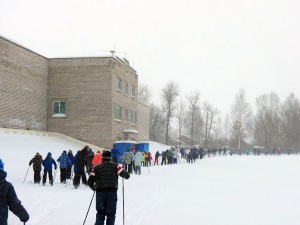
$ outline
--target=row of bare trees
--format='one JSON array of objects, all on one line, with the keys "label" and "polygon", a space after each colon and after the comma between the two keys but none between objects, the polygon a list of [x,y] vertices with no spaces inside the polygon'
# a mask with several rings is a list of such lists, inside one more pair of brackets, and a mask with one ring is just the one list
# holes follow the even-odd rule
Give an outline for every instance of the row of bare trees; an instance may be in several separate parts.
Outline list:
[{"label": "row of bare trees", "polygon": [[220,148],[224,146],[230,146],[238,149],[242,149],[252,147],[256,145],[271,149],[278,147],[285,149],[292,149],[296,150],[300,149],[300,104],[299,99],[294,94],[290,94],[285,101],[281,102],[279,96],[275,93],[265,94],[257,97],[256,100],[255,114],[246,98],[246,93],[244,89],[240,89],[235,96],[230,114],[222,117],[220,111],[208,102],[201,99],[201,93],[197,90],[193,90],[186,96],[181,95],[178,84],[170,80],[161,91],[161,105],[150,103],[149,98],[151,96],[149,88],[142,88],[149,93],[140,96],[148,96],[147,101],[150,106],[150,140],[156,141],[171,145],[200,145],[206,148]]}]

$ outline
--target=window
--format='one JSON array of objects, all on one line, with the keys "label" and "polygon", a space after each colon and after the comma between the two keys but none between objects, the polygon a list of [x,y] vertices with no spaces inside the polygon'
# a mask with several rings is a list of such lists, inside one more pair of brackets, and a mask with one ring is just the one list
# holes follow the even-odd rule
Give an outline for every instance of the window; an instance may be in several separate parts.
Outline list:
[{"label": "window", "polygon": [[114,119],[117,120],[121,120],[121,117],[122,111],[121,107],[115,106],[114,107]]},{"label": "window", "polygon": [[132,87],[131,92],[131,96],[134,97],[135,97],[135,87]]},{"label": "window", "polygon": [[54,116],[61,117],[65,117],[66,115],[65,116],[66,112],[66,101],[53,101],[53,116],[56,117]]},{"label": "window", "polygon": [[117,79],[117,89],[121,91],[122,91],[122,80],[118,78]]},{"label": "window", "polygon": [[125,83],[125,95],[128,95],[129,91],[128,90],[128,83]]},{"label": "window", "polygon": [[136,124],[136,113],[131,112],[130,115],[130,123],[132,124]]},{"label": "window", "polygon": [[129,122],[128,121],[128,111],[129,110],[125,109],[125,123]]}]

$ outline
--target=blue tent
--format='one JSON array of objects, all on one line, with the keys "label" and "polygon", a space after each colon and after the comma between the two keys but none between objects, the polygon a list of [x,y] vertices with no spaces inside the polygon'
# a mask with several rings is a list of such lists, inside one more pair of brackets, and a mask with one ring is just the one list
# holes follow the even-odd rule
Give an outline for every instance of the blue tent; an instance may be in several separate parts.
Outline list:
[{"label": "blue tent", "polygon": [[149,152],[149,143],[139,143],[135,144],[135,147],[136,151],[144,152],[142,151],[146,152]]},{"label": "blue tent", "polygon": [[118,159],[118,163],[121,164],[122,164],[123,160],[123,155],[125,152],[129,152],[132,145],[135,145],[135,141],[117,141],[114,143],[114,147],[118,149],[119,150]]}]

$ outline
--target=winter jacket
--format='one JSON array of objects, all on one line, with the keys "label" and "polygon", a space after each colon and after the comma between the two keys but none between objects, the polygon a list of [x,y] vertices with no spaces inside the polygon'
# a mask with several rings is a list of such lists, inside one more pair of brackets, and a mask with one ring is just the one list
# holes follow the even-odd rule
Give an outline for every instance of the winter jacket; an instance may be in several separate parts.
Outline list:
[{"label": "winter jacket", "polygon": [[142,154],[142,153],[138,151],[135,155],[134,158],[135,167],[136,166],[141,166]]},{"label": "winter jacket", "polygon": [[150,152],[148,153],[146,153],[146,157],[145,158],[147,162],[148,160],[148,162],[152,160],[152,157]]},{"label": "winter jacket", "polygon": [[123,162],[126,164],[131,164],[133,159],[133,157],[131,153],[132,152],[125,152],[123,156]]},{"label": "winter jacket", "polygon": [[117,191],[118,187],[118,175],[126,179],[130,177],[129,173],[117,164],[107,160],[104,160],[101,164],[94,167],[89,177],[88,182],[89,187],[93,190],[95,190],[98,192],[113,191]]},{"label": "winter jacket", "polygon": [[43,160],[41,155],[40,154],[36,154],[33,159],[32,158],[30,162],[29,163],[29,167],[32,163],[33,165],[33,170],[36,171],[41,171],[41,168]]},{"label": "winter jacket", "polygon": [[144,162],[145,162],[146,154],[147,153],[143,152],[142,155],[141,161]]},{"label": "winter jacket", "polygon": [[119,150],[117,148],[113,148],[112,150],[111,148],[111,154],[112,158],[117,158],[119,154]]},{"label": "winter jacket", "polygon": [[161,155],[160,154],[158,150],[155,154],[155,158],[157,158]]},{"label": "winter jacket", "polygon": [[163,151],[161,155],[162,155],[162,160],[165,160],[166,158],[166,151]]},{"label": "winter jacket", "polygon": [[83,170],[85,165],[86,165],[86,161],[85,154],[86,150],[84,149],[80,151],[76,154],[75,158],[75,162],[74,166],[75,164],[74,168],[75,172],[78,170]]},{"label": "winter jacket", "polygon": [[69,167],[71,164],[71,162],[69,158],[66,153],[63,152],[61,156],[57,159],[57,162],[61,163],[60,164],[60,168],[64,168],[64,169]]},{"label": "winter jacket", "polygon": [[175,149],[173,152],[173,158],[176,159],[178,158],[178,153]]},{"label": "winter jacket", "polygon": [[96,153],[92,161],[92,165],[94,166],[99,165],[102,163],[102,154],[100,153]]},{"label": "winter jacket", "polygon": [[75,162],[75,158],[73,154],[72,153],[68,153],[68,157],[71,163],[70,167],[72,167],[73,166]]},{"label": "winter jacket", "polygon": [[52,171],[52,163],[54,166],[56,171],[57,167],[57,165],[55,161],[51,156],[47,156],[45,160],[43,160],[42,165],[44,166],[44,170],[45,172],[48,171]]},{"label": "winter jacket", "polygon": [[20,200],[18,199],[15,191],[13,185],[5,180],[6,175],[7,174],[2,171],[0,171],[0,224],[3,225],[7,225],[8,213],[8,209],[13,212],[16,216],[20,218],[21,221],[26,222],[29,220],[29,216],[27,212],[23,206],[22,205]]},{"label": "winter jacket", "polygon": [[94,156],[95,155],[93,151],[89,151],[88,155],[87,156],[87,165],[91,167],[92,167],[92,163]]}]

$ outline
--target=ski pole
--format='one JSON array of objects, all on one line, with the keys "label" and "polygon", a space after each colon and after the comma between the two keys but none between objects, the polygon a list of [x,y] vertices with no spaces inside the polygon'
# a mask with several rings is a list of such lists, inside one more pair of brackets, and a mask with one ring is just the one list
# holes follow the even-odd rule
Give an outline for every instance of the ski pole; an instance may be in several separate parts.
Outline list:
[{"label": "ski pole", "polygon": [[147,164],[148,173],[150,174],[149,166]]},{"label": "ski pole", "polygon": [[23,182],[24,183],[28,173],[29,169],[31,166],[30,164],[28,168],[24,179]]},{"label": "ski pole", "polygon": [[95,194],[97,192],[95,191],[94,191],[90,204],[88,210],[84,221],[83,224],[84,225],[86,221],[90,208]]},{"label": "ski pole", "polygon": [[122,178],[122,188],[123,202],[123,225],[125,225],[125,219],[124,206],[124,201],[125,203],[124,196],[124,178]]}]

